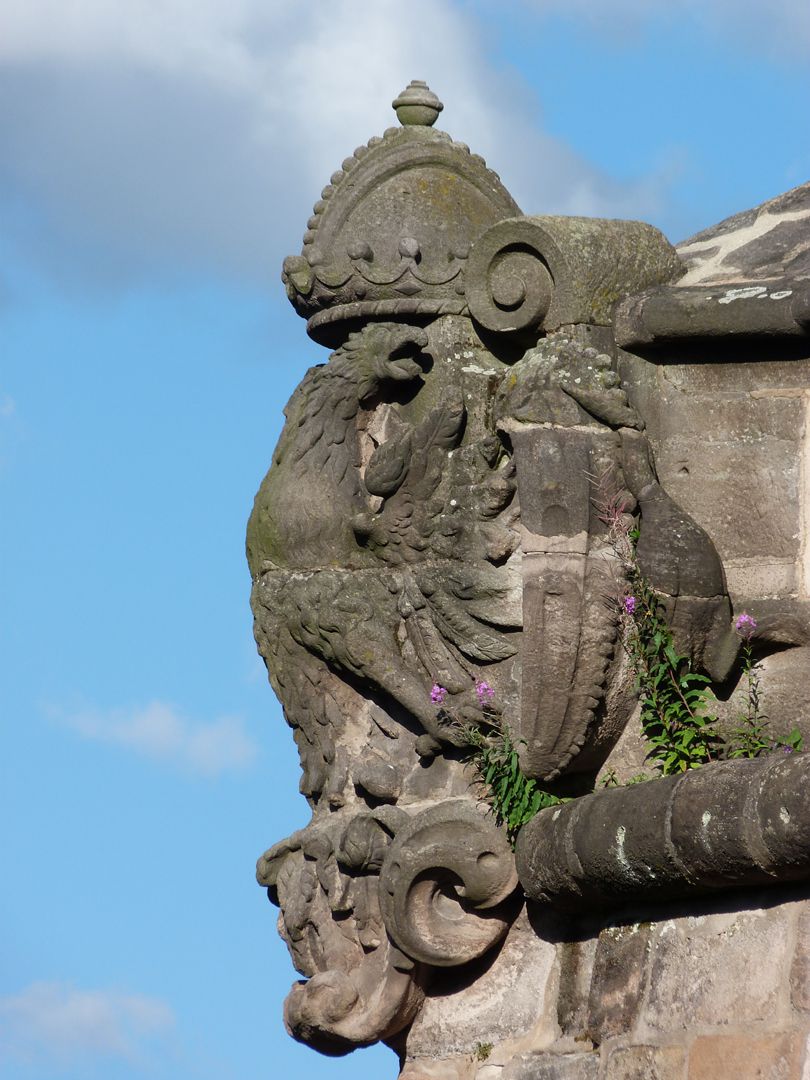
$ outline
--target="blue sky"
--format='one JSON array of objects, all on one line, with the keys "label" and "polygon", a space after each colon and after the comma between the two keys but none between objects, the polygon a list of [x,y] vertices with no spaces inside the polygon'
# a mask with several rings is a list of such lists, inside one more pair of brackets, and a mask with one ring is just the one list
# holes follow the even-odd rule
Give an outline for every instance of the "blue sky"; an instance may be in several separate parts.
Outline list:
[{"label": "blue sky", "polygon": [[243,535],[248,512],[280,430],[282,407],[308,365],[325,358],[285,300],[278,276],[283,256],[297,252],[312,202],[346,155],[393,122],[389,101],[413,78],[426,78],[445,103],[440,125],[486,157],[526,211],[643,217],[675,240],[810,178],[810,6],[802,2],[529,0],[510,2],[312,0],[307,6],[264,0],[24,0],[5,0],[0,17],[0,441],[3,716],[0,1075],[15,1080],[277,1077],[394,1078],[396,1059],[383,1048],[328,1061],[284,1035],[280,1005],[295,974],[275,930],[275,912],[252,879],[256,856],[307,819],[292,742],[252,644]]}]

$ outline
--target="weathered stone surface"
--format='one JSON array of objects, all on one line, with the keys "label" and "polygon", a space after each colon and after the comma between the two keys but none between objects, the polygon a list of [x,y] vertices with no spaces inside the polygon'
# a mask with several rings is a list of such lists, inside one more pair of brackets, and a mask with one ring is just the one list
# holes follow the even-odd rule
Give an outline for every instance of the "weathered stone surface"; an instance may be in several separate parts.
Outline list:
[{"label": "weathered stone surface", "polygon": [[[761,713],[768,718],[770,736],[775,740],[784,740],[795,727],[803,734],[805,747],[810,745],[810,650],[806,646],[786,649],[766,656],[757,662],[755,670],[760,686]],[[743,678],[728,699],[719,701],[711,708],[719,717],[721,730],[728,733],[740,728],[741,718],[747,715],[747,682]],[[776,614],[774,632],[801,635],[803,631],[796,619],[792,627],[787,624],[784,608]],[[757,609],[759,626],[763,635],[769,635],[772,622],[760,605]]]},{"label": "weathered stone surface", "polygon": [[423,80],[412,80],[408,87],[391,103],[402,126],[432,126],[438,118],[439,113],[443,110],[443,104]]},{"label": "weathered stone surface", "polygon": [[[714,357],[709,350],[693,356],[668,355],[665,362],[655,363],[648,358],[619,349],[617,363],[623,385],[634,406],[644,415],[648,432],[653,435],[662,418],[655,406],[659,395],[665,395],[663,414],[668,409],[675,413],[669,417],[672,424],[689,421],[687,415],[681,416],[681,409],[686,410],[693,397],[697,403],[704,397],[725,402],[728,408],[749,409],[762,397],[777,399],[801,396],[810,381],[810,357],[786,356],[778,350],[760,346],[757,350],[741,345],[729,353]],[[727,423],[722,412],[717,412],[707,435],[714,435],[722,426],[734,430],[739,418],[732,415]],[[743,411],[740,415],[745,420],[750,415]]]},{"label": "weathered stone surface", "polygon": [[405,102],[401,128],[392,128],[355,151],[332,177],[314,208],[301,253],[285,260],[283,277],[290,299],[300,314],[308,319],[307,330],[314,339],[331,345],[345,338],[346,324],[361,319],[431,317],[465,312],[464,269],[471,244],[486,227],[520,211],[497,177],[476,154],[430,125],[442,105],[426,86],[420,91],[435,100],[434,107]]},{"label": "weathered stone surface", "polygon": [[676,284],[638,293],[619,305],[614,317],[617,341],[624,346],[642,346],[669,341],[687,341],[692,338],[719,338],[726,341],[748,337],[806,336],[810,273],[810,244],[806,241],[810,216],[810,184],[804,184],[754,209],[732,217],[682,243],[676,250],[686,269]]},{"label": "weathered stone surface", "polygon": [[475,1054],[478,1045],[523,1037],[531,1030],[536,1041],[550,1042],[555,1033],[554,969],[555,947],[535,933],[524,913],[514,923],[505,942],[495,955],[469,972],[448,972],[435,978],[408,1036],[409,1053],[429,1055],[439,1045],[448,1053]]},{"label": "weathered stone surface", "polygon": [[597,1045],[610,1038],[630,1031],[636,1022],[645,985],[647,959],[650,943],[650,925],[630,924],[607,927],[599,935],[593,969],[588,1009],[587,1032]]},{"label": "weathered stone surface", "polygon": [[588,1038],[588,1012],[591,982],[598,939],[592,936],[559,942],[557,947],[559,971],[557,998],[557,1020],[562,1038],[579,1039]]},{"label": "weathered stone surface", "polygon": [[805,1043],[804,1037],[795,1031],[782,1034],[764,1034],[760,1036],[746,1036],[738,1033],[732,1036],[713,1035],[700,1037],[695,1040],[689,1056],[687,1080],[717,1080],[721,1077],[732,1077],[736,1080],[801,1080]]},{"label": "weathered stone surface", "polygon": [[[511,529],[497,520],[514,489],[494,442],[465,411],[462,366],[468,358],[463,348],[452,358],[457,384],[448,394],[440,381],[426,388],[428,402],[410,411],[399,390],[418,380],[423,367],[413,358],[425,344],[439,357],[447,347],[441,329],[427,335],[415,328],[377,324],[354,336],[326,368],[314,369],[292,401],[275,465],[259,495],[249,532],[257,639],[296,735],[304,770],[302,789],[313,805],[314,819],[299,841],[278,847],[271,861],[279,866],[266,883],[281,900],[288,941],[298,967],[311,981],[294,989],[286,1015],[295,1036],[331,1050],[389,1035],[408,1023],[423,994],[409,972],[414,962],[389,950],[379,907],[378,876],[385,849],[427,792],[433,799],[463,794],[472,806],[475,797],[463,763],[456,759],[430,775],[438,784],[426,792],[424,757],[463,740],[462,723],[483,723],[483,704],[474,688],[485,672],[497,702],[488,715],[508,706],[512,690],[510,632],[520,624],[520,595],[514,569],[488,560],[488,546],[496,545],[500,561]],[[367,855],[354,837],[349,852],[341,838],[359,822],[368,822]],[[470,545],[459,538],[475,519],[481,563],[475,568]],[[433,682],[451,694],[452,710],[430,702]],[[480,922],[492,929],[494,912],[486,911]]]},{"label": "weathered stone surface", "polygon": [[[615,1049],[609,1053],[604,1074],[604,1080],[683,1080],[686,1057],[685,1049],[679,1046],[634,1045]],[[714,1080],[719,1080],[723,1074],[718,1071]]]},{"label": "weathered stone surface", "polygon": [[752,280],[764,281],[784,275],[808,276],[810,269],[807,264],[808,250],[807,238],[810,221],[810,183],[805,183],[766,202],[755,208],[733,216],[699,233],[678,245],[678,254],[687,266],[687,272],[680,281],[681,285]]},{"label": "weathered stone surface", "polygon": [[[699,893],[810,878],[809,760],[802,755],[718,764],[677,777],[585,795],[602,763],[608,785],[644,768],[645,747],[625,727],[635,710],[634,674],[618,630],[631,556],[607,535],[605,506],[638,532],[635,557],[662,604],[678,650],[722,685],[728,720],[742,691],[731,602],[754,613],[762,698],[776,735],[810,718],[810,565],[806,557],[810,294],[807,289],[810,184],[692,239],[677,254],[657,231],[641,223],[524,216],[484,161],[432,127],[443,105],[417,80],[393,102],[401,125],[357,150],[331,179],[307,226],[302,253],[284,263],[287,293],[315,339],[335,348],[327,363],[310,369],[288,405],[284,430],[247,531],[256,637],[299,750],[311,822],[260,858],[257,877],[281,910],[279,927],[301,976],[286,1001],[285,1022],[292,1035],[332,1055],[383,1038],[401,1054],[404,1080],[684,1080],[689,1077],[799,1076],[810,997],[806,913],[785,902],[765,910],[749,895],[710,915]],[[524,774],[577,799],[541,813],[521,831],[516,858],[527,894],[558,909],[521,906],[509,843],[482,810],[470,749],[489,743],[519,754]],[[686,897],[677,913],[657,923],[651,901]],[[618,349],[616,337],[645,347],[644,357]]]},{"label": "weathered stone surface", "polygon": [[[652,374],[635,364],[635,380],[630,391],[634,403],[647,420],[647,431],[656,450],[656,461],[663,484],[674,500],[694,517],[712,538],[726,565],[736,559],[797,560],[801,533],[801,455],[797,452],[806,426],[806,397],[788,393],[793,387],[775,387],[772,393],[742,394],[735,377],[742,365],[729,365],[725,385],[719,385],[719,366],[665,367]],[[805,370],[804,385],[810,385],[810,370]]]},{"label": "weathered stone surface", "polygon": [[503,1072],[503,1065],[483,1065],[476,1070],[474,1080],[501,1080]]},{"label": "weathered stone surface", "polygon": [[547,332],[568,324],[609,325],[613,304],[623,296],[653,284],[679,278],[684,268],[670,244],[657,229],[641,222],[572,217],[519,217],[494,225],[476,241],[471,252],[467,282],[467,295],[472,317],[489,330],[509,333],[543,327]]},{"label": "weathered stone surface", "polygon": [[666,898],[714,889],[810,878],[810,810],[803,795],[810,780],[810,757],[803,754],[777,755],[718,762],[678,775],[624,788],[612,788],[590,794],[558,808],[540,811],[521,831],[516,848],[518,873],[527,895],[543,903],[581,907],[599,902],[614,905],[639,897]]},{"label": "weathered stone surface", "polygon": [[754,910],[722,915],[700,915],[687,920],[669,921],[661,924],[652,942],[648,997],[642,1017],[647,1031],[668,1036],[702,1025],[728,1026],[773,1021],[777,1013],[785,969],[789,962],[787,912],[781,911]]},{"label": "weathered stone surface", "polygon": [[385,857],[380,878],[380,905],[386,928],[398,946],[413,959],[436,966],[459,966],[482,955],[506,934],[514,912],[506,903],[518,884],[513,857],[504,833],[496,828],[491,815],[485,817],[467,800],[450,800],[418,813],[398,830]]},{"label": "weathered stone surface", "polygon": [[649,747],[643,736],[640,719],[640,711],[637,707],[600,770],[596,780],[595,789],[599,790],[607,786],[624,785],[634,778],[644,777],[650,780],[654,771],[647,760]]},{"label": "weathered stone surface", "polygon": [[577,1053],[565,1055],[548,1055],[540,1053],[516,1055],[503,1071],[502,1080],[596,1080],[599,1074],[599,1057],[596,1053],[581,1054]]},{"label": "weathered stone surface", "polygon": [[524,593],[521,709],[515,721],[522,769],[526,774],[550,783],[563,772],[591,771],[602,740],[611,748],[634,706],[627,689],[627,668],[617,656],[618,623],[614,604],[623,587],[623,568],[605,538],[605,525],[600,512],[600,489],[609,477],[626,509],[640,509],[639,564],[670,610],[677,647],[718,680],[727,676],[740,644],[730,631],[730,609],[720,560],[707,534],[669,496],[657,480],[650,446],[640,430],[644,424],[621,387],[610,357],[571,334],[549,335],[518,362],[503,380],[495,401],[496,424],[513,449],[521,514]]},{"label": "weathered stone surface", "polygon": [[436,1060],[432,1058],[422,1059],[410,1059],[406,1061],[399,1076],[399,1080],[474,1080],[474,1067],[472,1058],[468,1057],[464,1059]]},{"label": "weathered stone surface", "polygon": [[797,918],[795,950],[790,970],[790,984],[791,1000],[793,1007],[802,1012],[810,1012],[810,907],[805,903],[799,913]]},{"label": "weathered stone surface", "polygon": [[[770,282],[766,285],[752,284],[747,280],[724,286],[687,286],[679,284],[648,290],[619,305],[614,314],[614,323],[617,342],[626,348],[698,341],[719,340],[726,345],[733,340],[756,340],[807,339],[807,315],[810,292],[809,283],[789,277]],[[805,251],[797,262],[797,270],[806,272],[810,267],[810,256]]]}]

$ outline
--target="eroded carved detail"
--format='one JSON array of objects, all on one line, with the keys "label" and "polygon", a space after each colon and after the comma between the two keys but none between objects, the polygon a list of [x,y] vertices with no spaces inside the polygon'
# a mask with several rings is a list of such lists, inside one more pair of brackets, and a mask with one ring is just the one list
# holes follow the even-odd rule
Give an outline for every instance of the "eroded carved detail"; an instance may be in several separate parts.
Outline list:
[{"label": "eroded carved detail", "polygon": [[498,943],[517,914],[515,869],[508,842],[482,810],[464,755],[472,731],[502,725],[520,745],[524,772],[551,783],[575,771],[593,775],[620,734],[634,706],[633,686],[617,644],[615,614],[605,600],[620,576],[593,503],[593,479],[609,469],[626,491],[626,509],[640,518],[639,563],[666,600],[680,648],[717,678],[727,672],[736,654],[722,567],[709,538],[661,489],[643,423],[620,384],[608,313],[617,296],[677,277],[681,265],[660,232],[638,223],[516,218],[517,206],[480,159],[429,126],[442,106],[426,87],[415,86],[397,101],[405,125],[348,158],[314,210],[301,255],[284,263],[288,294],[314,337],[336,347],[327,364],[310,369],[287,406],[285,427],[247,528],[256,639],[298,746],[312,822],[262,856],[257,876],[281,909],[280,930],[305,981],[292,987],[284,1015],[292,1035],[330,1053],[398,1035],[413,1020],[436,969],[468,963]]},{"label": "eroded carved detail", "polygon": [[[651,448],[643,432],[644,423],[629,403],[609,356],[561,331],[546,336],[519,361],[503,382],[495,406],[496,423],[513,445],[521,512],[524,596],[523,690],[518,728],[524,772],[549,782],[569,766],[588,771],[596,750],[615,741],[631,713],[633,701],[622,664],[613,662],[618,639],[614,604],[622,572],[605,540],[605,528],[594,502],[596,480],[609,472],[620,489],[626,512],[639,515],[638,560],[648,579],[663,596],[679,647],[715,679],[725,679],[738,650],[731,626],[731,610],[719,557],[705,532],[667,496],[656,476]],[[588,740],[591,753],[574,760]]]},{"label": "eroded carved detail", "polygon": [[[429,799],[461,795],[434,821],[431,836],[446,832],[445,852],[456,846],[459,829],[471,836],[471,784],[452,748],[465,742],[463,723],[483,724],[483,707],[474,689],[484,670],[503,703],[516,702],[515,662],[521,614],[520,575],[511,557],[517,544],[512,466],[498,439],[469,417],[461,386],[441,385],[425,407],[428,334],[417,328],[376,323],[351,336],[325,367],[312,370],[294,396],[273,466],[259,494],[248,534],[257,640],[299,747],[303,770],[302,788],[313,808],[313,824],[269,851],[260,863],[259,877],[282,907],[282,930],[296,965],[309,981],[293,989],[284,1012],[291,1034],[332,1052],[393,1035],[411,1020],[427,980],[413,936],[399,938],[380,909],[379,874],[386,848]],[[448,945],[440,964],[463,963],[502,937],[513,912],[478,911],[480,879],[463,870],[471,889],[464,948]],[[514,890],[512,855],[503,838],[474,811],[474,822],[486,839],[486,852],[508,867],[500,889]],[[446,708],[436,709],[429,691],[438,681],[448,692]]]},{"label": "eroded carved detail", "polygon": [[381,883],[381,909],[390,935],[411,956],[433,966],[456,966],[482,955],[504,936],[515,912],[503,903],[514,893],[518,883],[513,856],[505,835],[467,801],[454,800],[430,808],[415,816],[396,836],[383,863]]},{"label": "eroded carved detail", "polygon": [[415,965],[388,940],[380,910],[377,881],[383,853],[404,814],[389,806],[375,813],[317,823],[274,846],[259,861],[257,879],[269,889],[282,910],[279,927],[297,968],[307,980],[294,985],[285,1004],[284,1019],[289,1033],[327,1053],[345,1052],[357,1045],[392,1036],[410,1022],[424,995],[413,975]]}]

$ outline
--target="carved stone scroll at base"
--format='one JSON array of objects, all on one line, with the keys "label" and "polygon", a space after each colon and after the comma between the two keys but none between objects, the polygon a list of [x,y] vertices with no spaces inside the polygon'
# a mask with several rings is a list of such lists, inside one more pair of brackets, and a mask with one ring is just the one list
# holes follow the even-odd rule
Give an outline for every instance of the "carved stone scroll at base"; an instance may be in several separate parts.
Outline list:
[{"label": "carved stone scroll at base", "polygon": [[435,966],[457,966],[479,957],[504,936],[515,914],[505,903],[518,886],[513,856],[503,832],[466,800],[443,803],[418,814],[398,833],[387,854],[381,875],[381,907],[387,930],[403,951],[413,958]]},{"label": "carved stone scroll at base", "polygon": [[363,964],[350,973],[332,970],[314,975],[311,979],[294,984],[284,1004],[284,1023],[288,1033],[296,1039],[328,1054],[346,1053],[360,1046],[393,1037],[412,1020],[424,996],[420,987],[412,979],[409,965],[402,971],[403,962],[393,947],[388,945],[377,952],[374,964]]}]

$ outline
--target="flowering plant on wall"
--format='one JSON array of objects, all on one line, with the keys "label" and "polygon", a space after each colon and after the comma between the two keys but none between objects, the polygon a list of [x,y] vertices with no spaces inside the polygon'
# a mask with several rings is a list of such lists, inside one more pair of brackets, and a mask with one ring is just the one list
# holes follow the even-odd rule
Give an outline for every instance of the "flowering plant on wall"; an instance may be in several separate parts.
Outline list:
[{"label": "flowering plant on wall", "polygon": [[632,518],[626,511],[610,471],[597,480],[596,510],[608,528],[608,541],[626,576],[615,603],[622,628],[622,640],[634,671],[641,710],[642,731],[649,745],[648,761],[663,776],[676,774],[721,759],[753,757],[776,750],[791,752],[802,750],[802,735],[796,727],[783,740],[770,735],[768,719],[762,711],[759,676],[752,643],[758,624],[753,616],[744,611],[735,621],[735,629],[741,640],[742,674],[745,681],[745,709],[738,726],[727,735],[721,734],[712,706],[716,700],[709,677],[693,670],[690,658],[678,652],[659,596],[641,571],[636,555],[637,532]]}]

